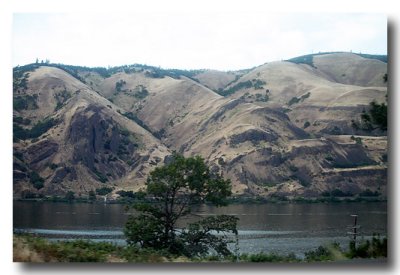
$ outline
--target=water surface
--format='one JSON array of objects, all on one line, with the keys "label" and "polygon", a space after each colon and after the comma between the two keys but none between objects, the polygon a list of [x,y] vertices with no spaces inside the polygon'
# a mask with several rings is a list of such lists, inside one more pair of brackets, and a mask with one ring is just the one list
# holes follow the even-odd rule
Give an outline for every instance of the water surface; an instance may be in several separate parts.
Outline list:
[{"label": "water surface", "polygon": [[[337,242],[346,248],[349,240],[348,228],[353,222],[352,214],[358,214],[358,224],[361,225],[359,239],[369,237],[374,233],[386,236],[387,232],[387,202],[352,202],[350,203],[298,203],[268,204],[235,204],[221,208],[205,205],[199,206],[193,209],[194,215],[182,220],[177,226],[181,226],[188,222],[211,215],[225,214],[234,215],[239,218],[238,226],[240,239],[239,244],[240,252],[274,252],[286,254],[292,252],[301,257],[304,252],[316,248],[320,245]],[[126,206],[121,204],[40,202],[14,201],[14,230],[33,233],[54,240],[74,239],[79,238],[101,241],[110,241],[120,244],[125,244],[122,229],[128,217],[128,213],[125,210]]]}]

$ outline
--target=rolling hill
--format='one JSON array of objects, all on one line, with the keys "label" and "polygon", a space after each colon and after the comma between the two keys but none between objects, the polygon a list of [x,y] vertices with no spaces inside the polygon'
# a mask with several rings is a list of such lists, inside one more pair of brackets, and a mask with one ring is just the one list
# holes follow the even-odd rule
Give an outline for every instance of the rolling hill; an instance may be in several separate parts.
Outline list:
[{"label": "rolling hill", "polygon": [[14,193],[15,197],[58,195],[71,191],[78,196],[87,196],[90,191],[107,187],[115,195],[118,190],[139,190],[144,187],[146,177],[153,168],[166,162],[174,150],[185,155],[201,155],[214,171],[232,180],[233,194],[251,196],[291,196],[314,197],[337,190],[346,195],[352,196],[370,191],[386,196],[387,168],[387,133],[385,128],[376,126],[373,120],[365,120],[373,102],[387,106],[387,63],[372,56],[347,53],[326,53],[267,63],[252,69],[233,72],[169,70],[138,64],[105,69],[52,64],[32,64],[14,68],[14,109],[13,113],[14,135]]}]

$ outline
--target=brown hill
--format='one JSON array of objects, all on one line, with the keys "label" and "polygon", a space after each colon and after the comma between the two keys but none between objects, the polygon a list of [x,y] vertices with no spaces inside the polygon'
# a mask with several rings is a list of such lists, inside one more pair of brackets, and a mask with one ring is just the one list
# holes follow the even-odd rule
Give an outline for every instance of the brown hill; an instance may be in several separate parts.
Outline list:
[{"label": "brown hill", "polygon": [[[345,194],[356,195],[369,189],[385,195],[387,163],[386,132],[379,129],[355,129],[352,120],[358,120],[364,108],[368,110],[370,101],[386,102],[387,85],[377,86],[386,69],[385,63],[347,54],[332,54],[314,57],[313,66],[288,62],[272,62],[247,71],[229,73],[212,71],[203,71],[195,73],[171,71],[139,65],[103,70],[62,65],[40,66],[36,64],[14,70],[14,194],[19,196],[37,192],[45,195],[64,194],[71,190],[77,195],[87,196],[89,191],[104,187],[112,188],[114,193],[120,189],[136,191],[143,187],[146,176],[157,165],[162,165],[165,159],[174,150],[187,155],[199,154],[204,157],[213,170],[232,180],[234,193],[267,196],[316,196],[338,189]],[[338,74],[345,69],[347,74],[338,80]]]},{"label": "brown hill", "polygon": [[[22,110],[18,115],[25,115],[25,119],[33,119],[47,115],[46,121],[54,121],[43,133],[33,138],[19,136],[14,133],[14,138],[20,138],[14,145],[14,193],[33,192],[38,189],[40,193],[58,195],[63,194],[67,191],[73,191],[77,194],[86,194],[90,191],[102,187],[121,188],[137,190],[144,185],[145,176],[153,166],[161,162],[165,156],[170,154],[169,150],[164,146],[147,131],[131,120],[123,116],[119,108],[84,85],[72,85],[77,81],[65,72],[56,68],[42,66],[29,74],[28,87],[22,95],[34,95],[38,88],[36,83],[41,83],[40,90],[40,96],[36,97],[36,103],[38,107],[31,110]],[[56,90],[60,87],[69,95],[67,99],[60,108],[54,101],[57,95]],[[44,106],[50,102],[55,103],[41,110],[38,106]],[[44,188],[35,188],[35,184],[40,187],[42,182]],[[28,130],[30,125],[24,127]]]}]

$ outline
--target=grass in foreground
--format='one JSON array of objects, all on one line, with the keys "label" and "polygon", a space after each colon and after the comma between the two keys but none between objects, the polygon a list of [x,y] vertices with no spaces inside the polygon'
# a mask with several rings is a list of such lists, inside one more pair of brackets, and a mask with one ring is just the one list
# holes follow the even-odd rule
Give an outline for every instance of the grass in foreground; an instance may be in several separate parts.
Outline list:
[{"label": "grass in foreground", "polygon": [[51,242],[44,239],[28,235],[14,235],[13,243],[14,251],[13,262],[118,262],[149,263],[172,262],[257,262],[283,263],[314,262],[325,262],[344,261],[354,259],[387,258],[387,238],[382,238],[375,236],[370,240],[365,240],[356,246],[351,241],[348,250],[343,250],[339,245],[335,243],[328,246],[321,246],[312,251],[306,252],[304,258],[298,258],[293,253],[288,255],[281,255],[274,253],[241,254],[237,256],[221,257],[211,255],[203,258],[189,258],[177,255],[173,255],[164,250],[143,249],[132,246],[120,246],[105,242],[95,242],[82,240]]}]

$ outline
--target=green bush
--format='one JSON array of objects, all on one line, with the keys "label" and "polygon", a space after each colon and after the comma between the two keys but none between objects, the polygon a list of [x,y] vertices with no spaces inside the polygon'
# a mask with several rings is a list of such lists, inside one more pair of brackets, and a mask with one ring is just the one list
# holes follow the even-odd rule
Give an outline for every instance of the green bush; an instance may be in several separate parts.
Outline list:
[{"label": "green bush", "polygon": [[118,92],[122,91],[122,87],[127,83],[123,80],[118,80],[120,81],[116,82],[115,86],[115,90]]},{"label": "green bush", "polygon": [[56,111],[62,108],[68,99],[71,98],[71,94],[66,90],[64,90],[60,92],[54,95],[54,96],[56,100],[57,104],[55,108],[55,112]]},{"label": "green bush", "polygon": [[60,262],[105,262],[108,254],[115,252],[117,250],[116,246],[105,242],[99,243],[95,243],[83,240],[50,243],[42,239],[32,239],[29,244],[35,250],[40,252],[44,257],[45,261],[51,261],[56,258]]},{"label": "green bush", "polygon": [[227,96],[232,94],[240,90],[244,89],[248,89],[254,87],[254,89],[263,89],[265,88],[261,85],[265,85],[266,83],[267,82],[257,79],[251,79],[253,80],[249,80],[242,82],[240,82],[231,87],[227,89],[222,90],[218,90],[217,94],[218,93],[223,96]]},{"label": "green bush", "polygon": [[134,93],[134,97],[136,97],[138,99],[143,99],[149,95],[149,93],[145,86],[141,85],[140,85],[136,87],[136,92]]},{"label": "green bush", "polygon": [[94,173],[97,177],[100,182],[104,183],[108,182],[108,178],[105,176],[100,172],[95,169],[94,169],[93,173],[94,171]]},{"label": "green bush", "polygon": [[31,120],[26,118],[20,117],[16,116],[18,117],[14,117],[13,120],[13,122],[17,124],[28,125],[31,123]]},{"label": "green bush", "polygon": [[40,136],[47,131],[56,124],[56,120],[52,118],[48,119],[46,119],[42,121],[40,121],[31,129],[29,134],[30,136],[30,138],[36,138]]},{"label": "green bush", "polygon": [[346,254],[348,258],[372,258],[387,257],[387,239],[386,237],[382,238],[378,235],[374,234],[371,240],[365,240],[361,241],[358,245],[353,241],[352,240],[349,244],[349,250]]},{"label": "green bush", "polygon": [[296,103],[302,102],[306,99],[310,97],[310,92],[309,92],[305,94],[298,98],[299,97],[295,97],[291,98],[287,104],[289,106],[293,105],[294,104],[298,104]]},{"label": "green bush", "polygon": [[13,109],[16,111],[18,111],[32,109],[38,109],[37,100],[37,96],[36,94],[32,96],[30,95],[26,95],[18,96],[14,97],[13,104]]},{"label": "green bush", "polygon": [[33,171],[29,174],[30,181],[33,186],[38,190],[44,187],[44,180],[37,172]]},{"label": "green bush", "polygon": [[102,195],[103,196],[108,194],[112,192],[113,190],[113,188],[109,187],[101,187],[103,188],[98,188],[97,187],[96,192],[98,195]]},{"label": "green bush", "polygon": [[46,132],[55,125],[58,121],[52,118],[49,118],[42,121],[40,121],[36,124],[30,129],[26,129],[22,127],[15,123],[13,125],[13,131],[14,139],[17,140],[21,139],[21,140],[37,138],[39,137]]},{"label": "green bush", "polygon": [[241,262],[299,262],[300,260],[292,253],[289,254],[285,256],[283,255],[279,255],[275,253],[271,253],[267,254],[262,252],[261,253],[251,254],[241,254],[239,258]]},{"label": "green bush", "polygon": [[50,169],[55,170],[58,168],[58,165],[54,163],[52,163],[49,165]]},{"label": "green bush", "polygon": [[258,93],[256,95],[255,93],[256,101],[259,102],[267,102],[269,100],[269,96],[267,94],[263,95]]},{"label": "green bush", "polygon": [[367,189],[363,191],[358,195],[366,197],[375,197],[380,195],[380,193],[376,191],[374,192],[369,189]]},{"label": "green bush", "polygon": [[267,82],[257,79],[253,79],[252,81],[254,89],[258,90],[259,89],[264,89],[263,85],[267,84],[265,83]]},{"label": "green bush", "polygon": [[387,105],[383,103],[379,104],[378,104],[375,102],[371,102],[370,104],[370,108],[369,112],[372,119],[372,122],[376,125],[382,130],[387,130]]},{"label": "green bush", "polygon": [[133,191],[129,191],[122,190],[115,192],[122,197],[129,198],[135,198],[135,195]]},{"label": "green bush", "polygon": [[332,261],[336,259],[334,252],[335,250],[341,252],[339,245],[340,244],[334,243],[328,248],[329,247],[320,246],[316,249],[305,253],[305,260],[309,262],[322,261]]},{"label": "green bush", "polygon": [[133,113],[131,112],[125,112],[127,113],[122,114],[126,117],[131,120],[135,122],[140,126],[148,131],[152,133],[151,129],[140,119]]},{"label": "green bush", "polygon": [[356,129],[356,130],[361,129],[367,131],[371,131],[378,128],[382,130],[382,131],[386,131],[387,129],[387,105],[384,103],[379,104],[374,101],[369,104],[370,106],[368,112],[364,109],[361,114],[360,117],[361,122],[359,122],[352,120],[352,127]]}]

